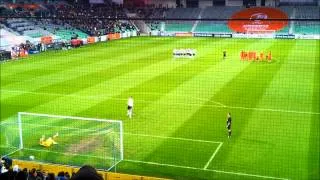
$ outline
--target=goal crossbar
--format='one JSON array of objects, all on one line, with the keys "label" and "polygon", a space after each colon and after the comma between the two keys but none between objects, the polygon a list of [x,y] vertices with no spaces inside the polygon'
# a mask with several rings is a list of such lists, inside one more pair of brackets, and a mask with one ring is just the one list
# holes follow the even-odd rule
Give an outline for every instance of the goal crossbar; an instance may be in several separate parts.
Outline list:
[{"label": "goal crossbar", "polygon": [[23,117],[21,116],[27,116],[44,117],[48,118],[65,119],[70,119],[80,121],[92,121],[104,123],[117,124],[116,126],[117,130],[116,132],[119,134],[117,142],[118,146],[117,145],[119,152],[119,159],[120,161],[113,165],[111,168],[115,166],[117,164],[124,159],[124,155],[123,138],[123,125],[121,120],[110,120],[106,119],[90,118],[86,117],[68,116],[61,115],[45,114],[38,113],[24,112],[18,112],[18,116],[17,120],[18,126],[18,131],[20,144],[18,149],[14,152],[25,149],[24,148],[23,135],[23,127],[22,127],[24,123],[23,121]]}]

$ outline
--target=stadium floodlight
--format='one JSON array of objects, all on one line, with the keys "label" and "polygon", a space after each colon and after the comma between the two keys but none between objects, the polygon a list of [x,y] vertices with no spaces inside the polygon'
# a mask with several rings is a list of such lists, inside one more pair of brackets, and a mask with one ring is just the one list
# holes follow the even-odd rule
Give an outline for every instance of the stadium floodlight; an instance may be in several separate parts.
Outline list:
[{"label": "stadium floodlight", "polygon": [[81,166],[85,164],[89,164],[94,166],[98,169],[110,170],[123,160],[123,132],[122,121],[80,117],[33,113],[19,112],[17,121],[1,125],[5,133],[2,136],[6,138],[7,143],[6,148],[12,148],[6,151],[11,157],[22,160],[30,160],[47,163],[62,164],[73,166]]}]

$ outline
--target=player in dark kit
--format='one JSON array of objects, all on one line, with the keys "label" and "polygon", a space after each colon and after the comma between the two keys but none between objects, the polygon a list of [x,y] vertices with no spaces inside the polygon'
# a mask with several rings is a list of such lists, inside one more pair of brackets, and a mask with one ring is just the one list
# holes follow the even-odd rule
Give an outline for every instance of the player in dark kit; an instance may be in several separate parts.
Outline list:
[{"label": "player in dark kit", "polygon": [[231,125],[232,121],[231,119],[231,115],[230,111],[227,115],[227,127],[226,125],[228,132],[228,138],[232,137],[231,136]]},{"label": "player in dark kit", "polygon": [[226,55],[226,51],[223,51],[223,59],[226,59],[227,53]]}]

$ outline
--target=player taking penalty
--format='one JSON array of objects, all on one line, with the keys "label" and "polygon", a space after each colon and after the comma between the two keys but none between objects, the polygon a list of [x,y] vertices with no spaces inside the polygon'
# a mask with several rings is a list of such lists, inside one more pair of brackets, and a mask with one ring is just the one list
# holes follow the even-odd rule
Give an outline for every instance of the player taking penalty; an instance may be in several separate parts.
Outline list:
[{"label": "player taking penalty", "polygon": [[128,100],[128,104],[126,105],[128,105],[127,110],[127,116],[131,119],[132,118],[133,110],[133,102],[134,104],[133,99],[131,95]]},{"label": "player taking penalty", "polygon": [[55,144],[59,144],[54,140],[58,137],[58,133],[56,133],[52,138],[50,137],[46,139],[45,140],[45,135],[41,135],[43,136],[40,138],[39,144],[42,146],[46,147],[50,147]]}]

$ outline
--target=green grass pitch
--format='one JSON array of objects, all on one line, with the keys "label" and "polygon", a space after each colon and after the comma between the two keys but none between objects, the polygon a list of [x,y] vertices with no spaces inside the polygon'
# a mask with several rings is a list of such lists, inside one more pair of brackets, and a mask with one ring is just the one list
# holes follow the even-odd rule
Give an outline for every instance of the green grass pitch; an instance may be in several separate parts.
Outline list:
[{"label": "green grass pitch", "polygon": [[[160,38],[140,37],[90,45],[81,48],[68,51],[47,52],[16,61],[1,63],[1,127],[4,132],[9,121],[16,120],[18,112],[27,112],[106,119],[122,120],[124,125],[124,160],[120,162],[116,168],[117,172],[181,179],[319,179],[319,115],[319,79],[320,61],[319,40],[234,39],[194,38]],[[24,158],[34,155],[36,160],[59,163],[92,164],[99,168],[103,162],[98,158],[84,158],[71,153],[63,154],[72,145],[63,143],[73,131],[64,131],[63,127],[82,126],[90,127],[95,125],[83,125],[72,122],[46,122],[55,127],[52,132],[59,131],[60,144],[51,148],[42,148],[37,144],[41,134],[48,134],[49,129],[38,126],[40,121],[35,121],[33,126],[24,125],[24,142],[39,150],[23,150],[11,156],[17,158]],[[273,59],[272,63],[262,62],[240,62],[240,54],[242,50],[272,52]],[[72,136],[74,142],[87,143],[98,157],[111,149],[91,142],[85,132]],[[175,48],[194,48],[199,53],[195,59],[174,59],[171,52]],[[129,96],[133,96],[135,103],[133,120],[126,117],[126,104]],[[232,112],[232,139],[227,139],[226,122],[227,112]],[[2,135],[0,139],[0,152],[2,156],[7,149],[6,144],[8,139]],[[11,139],[17,141],[17,132],[12,132]],[[222,59],[223,50],[227,50],[227,59]]]}]

